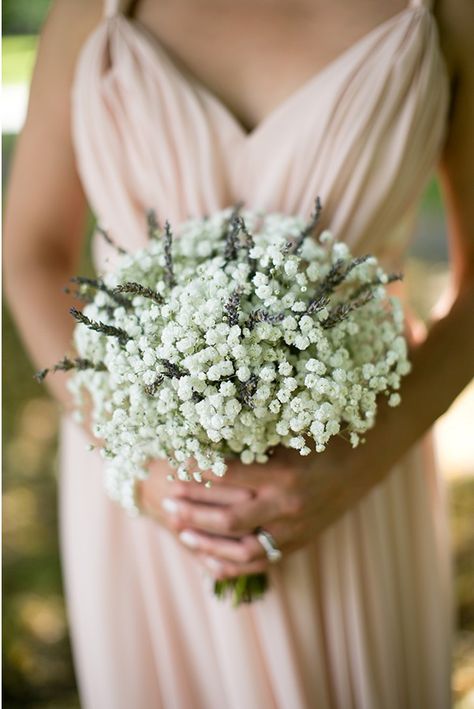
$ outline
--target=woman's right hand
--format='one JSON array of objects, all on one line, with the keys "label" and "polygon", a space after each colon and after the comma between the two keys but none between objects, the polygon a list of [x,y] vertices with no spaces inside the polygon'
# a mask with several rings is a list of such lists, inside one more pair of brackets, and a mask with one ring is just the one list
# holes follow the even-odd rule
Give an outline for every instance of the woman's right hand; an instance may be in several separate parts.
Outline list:
[{"label": "woman's right hand", "polygon": [[145,515],[155,520],[178,538],[182,531],[188,528],[188,517],[186,512],[205,507],[207,512],[211,506],[217,515],[222,514],[230,506],[250,500],[254,495],[253,491],[247,488],[225,484],[221,482],[208,488],[203,484],[192,481],[186,482],[177,480],[171,481],[167,479],[168,471],[166,464],[158,460],[149,465],[149,477],[138,482],[136,493],[138,505]]},{"label": "woman's right hand", "polygon": [[[177,480],[171,481],[167,479],[169,468],[162,462],[156,461],[149,465],[149,477],[137,482],[136,497],[138,505],[144,515],[155,521],[170,532],[183,546],[215,579],[224,577],[222,564],[211,554],[206,552],[206,539],[210,550],[216,542],[216,535],[210,535],[198,528],[192,529],[189,521],[201,518],[208,520],[211,511],[216,520],[226,519],[231,507],[248,501],[254,496],[254,492],[248,488],[230,485],[219,480],[216,484],[207,489],[204,484],[193,481],[187,482]],[[219,542],[227,551],[230,558],[238,557],[242,561],[255,554],[259,547],[252,529],[246,534],[233,535],[232,533],[225,537],[219,537]],[[256,573],[261,571],[262,564],[260,560],[249,565],[245,573]]]}]

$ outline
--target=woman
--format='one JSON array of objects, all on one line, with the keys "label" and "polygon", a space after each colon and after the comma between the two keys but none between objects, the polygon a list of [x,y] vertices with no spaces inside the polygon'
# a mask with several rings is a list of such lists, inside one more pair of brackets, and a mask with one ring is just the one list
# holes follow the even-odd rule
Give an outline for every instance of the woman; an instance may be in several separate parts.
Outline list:
[{"label": "woman", "polygon": [[[448,707],[451,622],[449,566],[444,507],[427,431],[472,377],[474,240],[473,177],[474,66],[468,49],[474,14],[469,0],[440,0],[433,9],[427,0],[342,3],[311,0],[233,3],[224,0],[163,2],[102,0],[56,0],[42,34],[27,120],[14,157],[6,216],[6,287],[28,350],[39,368],[56,360],[68,349],[72,326],[63,285],[76,270],[88,202],[117,241],[132,250],[144,242],[143,214],[151,206],[173,223],[244,200],[247,206],[308,215],[315,194],[321,195],[325,223],[357,252],[374,252],[391,270],[403,262],[415,206],[432,168],[440,167],[451,242],[453,286],[442,315],[426,334],[412,326],[412,371],[403,386],[401,407],[383,410],[365,444],[354,450],[342,442],[308,461],[280,452],[267,466],[232,466],[224,480],[212,488],[166,482],[166,465],[156,461],[138,492],[144,515],[132,520],[103,494],[100,456],[85,452],[88,436],[65,415],[62,433],[61,518],[63,565],[76,666],[83,705],[98,709],[174,707],[412,708]],[[236,610],[214,599],[208,586],[209,570],[215,579],[267,570],[272,586],[264,601]],[[262,526],[284,558],[273,566],[254,531]],[[58,375],[49,385],[66,410],[71,407],[64,381]],[[94,255],[99,269],[108,268],[109,249],[97,242]]]}]

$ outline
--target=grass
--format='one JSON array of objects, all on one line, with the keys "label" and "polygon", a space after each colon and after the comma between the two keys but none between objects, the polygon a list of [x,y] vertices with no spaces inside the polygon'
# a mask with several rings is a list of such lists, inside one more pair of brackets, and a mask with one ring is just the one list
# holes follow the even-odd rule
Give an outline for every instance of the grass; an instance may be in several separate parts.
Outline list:
[{"label": "grass", "polygon": [[23,35],[17,36],[4,37],[2,44],[2,77],[4,85],[15,84],[29,83],[32,73],[36,56],[38,41],[38,37],[34,35]]}]

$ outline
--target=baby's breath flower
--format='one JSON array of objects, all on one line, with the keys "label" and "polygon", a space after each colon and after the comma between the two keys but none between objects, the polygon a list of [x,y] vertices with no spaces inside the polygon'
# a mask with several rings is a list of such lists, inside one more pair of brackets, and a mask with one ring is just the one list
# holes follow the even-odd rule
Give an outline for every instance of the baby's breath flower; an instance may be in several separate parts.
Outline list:
[{"label": "baby's breath flower", "polygon": [[149,244],[133,254],[121,255],[117,269],[97,281],[77,280],[80,288],[89,288],[82,311],[72,311],[78,323],[74,337],[78,358],[64,361],[44,372],[73,369],[74,373],[68,384],[80,407],[84,390],[90,394],[93,405],[93,431],[106,441],[106,488],[110,495],[129,508],[133,507],[133,481],[147,477],[147,460],[164,458],[175,471],[170,477],[204,483],[205,475],[225,475],[228,458],[238,456],[246,464],[266,462],[269,449],[281,444],[308,456],[312,448],[322,453],[331,437],[345,431],[354,447],[376,419],[378,394],[385,393],[391,406],[398,406],[401,377],[410,370],[403,330],[403,310],[396,298],[387,296],[385,286],[400,276],[385,273],[374,257],[352,258],[347,244],[337,242],[328,230],[316,235],[320,204],[307,224],[303,218],[247,211],[239,206],[209,215],[207,219],[193,218],[175,228],[165,221],[162,229],[153,217],[148,217]]}]

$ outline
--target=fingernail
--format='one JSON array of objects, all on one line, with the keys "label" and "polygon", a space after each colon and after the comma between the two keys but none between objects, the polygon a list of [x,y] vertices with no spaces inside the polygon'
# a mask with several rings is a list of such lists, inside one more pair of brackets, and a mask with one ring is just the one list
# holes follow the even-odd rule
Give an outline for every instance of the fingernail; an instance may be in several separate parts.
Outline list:
[{"label": "fingernail", "polygon": [[170,498],[164,498],[161,503],[164,510],[169,513],[174,515],[177,514],[178,510],[178,503],[174,500]]},{"label": "fingernail", "polygon": [[213,557],[205,557],[204,562],[207,567],[210,571],[214,573],[218,573],[222,571],[222,565],[218,560]]},{"label": "fingernail", "polygon": [[195,549],[199,546],[199,540],[197,536],[192,532],[185,530],[178,535],[183,544],[185,544],[188,548]]}]

